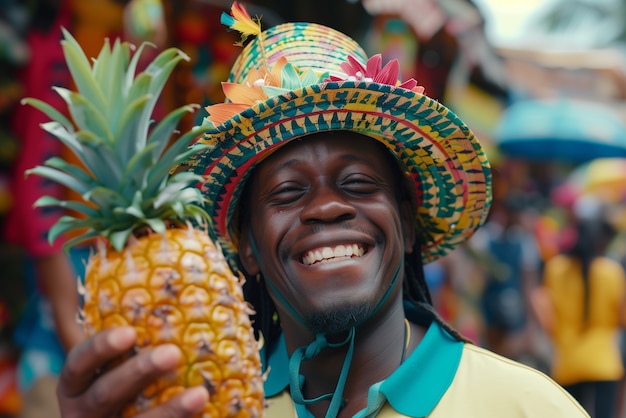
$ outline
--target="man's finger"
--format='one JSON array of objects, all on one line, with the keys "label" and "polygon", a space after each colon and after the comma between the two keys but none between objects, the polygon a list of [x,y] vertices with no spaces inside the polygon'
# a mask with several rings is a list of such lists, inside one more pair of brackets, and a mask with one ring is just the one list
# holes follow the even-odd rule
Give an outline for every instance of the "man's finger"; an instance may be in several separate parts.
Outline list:
[{"label": "man's finger", "polygon": [[97,371],[111,360],[132,348],[137,338],[136,331],[131,327],[119,327],[106,330],[84,341],[69,352],[64,368],[60,374],[58,390],[60,396],[74,397],[85,391],[93,380]]},{"label": "man's finger", "polygon": [[137,397],[142,390],[168,371],[172,370],[181,362],[182,354],[179,348],[172,344],[166,344],[145,351],[131,358],[122,364],[101,376],[93,383],[85,400],[87,403],[86,407],[95,410],[108,410],[112,407],[111,413],[115,412],[120,406],[130,402]]}]

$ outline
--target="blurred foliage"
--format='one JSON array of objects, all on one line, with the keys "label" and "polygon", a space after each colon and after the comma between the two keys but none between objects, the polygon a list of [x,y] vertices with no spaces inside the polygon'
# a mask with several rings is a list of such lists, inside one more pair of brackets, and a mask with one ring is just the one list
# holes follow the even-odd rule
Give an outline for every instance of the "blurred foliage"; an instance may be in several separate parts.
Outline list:
[{"label": "blurred foliage", "polygon": [[[595,22],[595,26],[605,35],[609,35],[608,39],[601,39],[601,43],[613,44],[611,43],[626,44],[626,0],[612,0],[608,1],[588,0],[559,0],[551,6],[539,21],[540,26],[542,26],[550,32],[565,32],[578,29],[583,23]],[[607,31],[607,22],[614,26],[614,31]]]}]

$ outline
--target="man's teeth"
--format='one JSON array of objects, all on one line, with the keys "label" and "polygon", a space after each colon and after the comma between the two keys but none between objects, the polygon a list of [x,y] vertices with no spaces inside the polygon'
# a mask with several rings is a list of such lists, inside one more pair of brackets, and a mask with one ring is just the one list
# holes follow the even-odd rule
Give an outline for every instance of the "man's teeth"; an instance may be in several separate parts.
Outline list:
[{"label": "man's teeth", "polygon": [[340,258],[345,258],[358,257],[364,255],[364,249],[356,243],[351,245],[340,245],[333,247],[325,247],[316,249],[305,254],[303,258],[303,264],[307,265],[311,265],[317,262],[322,262]]}]

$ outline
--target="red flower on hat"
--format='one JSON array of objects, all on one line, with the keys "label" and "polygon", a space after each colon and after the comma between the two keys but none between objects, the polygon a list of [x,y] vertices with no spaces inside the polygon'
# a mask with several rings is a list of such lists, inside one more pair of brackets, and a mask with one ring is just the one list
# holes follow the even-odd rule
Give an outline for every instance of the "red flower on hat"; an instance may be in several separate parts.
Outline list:
[{"label": "red flower on hat", "polygon": [[381,54],[377,54],[368,59],[365,67],[352,56],[348,56],[348,62],[341,64],[341,67],[349,78],[345,79],[331,75],[327,81],[343,81],[347,80],[358,81],[367,81],[396,86],[423,94],[424,92],[424,87],[418,85],[416,80],[412,78],[404,82],[399,82],[399,64],[397,59],[391,60],[383,67]]}]

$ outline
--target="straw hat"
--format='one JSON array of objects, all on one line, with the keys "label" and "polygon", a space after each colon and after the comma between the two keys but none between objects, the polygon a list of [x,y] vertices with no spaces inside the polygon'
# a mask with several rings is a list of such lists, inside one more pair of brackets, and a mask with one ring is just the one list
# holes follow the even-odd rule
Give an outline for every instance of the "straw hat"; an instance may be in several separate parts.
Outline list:
[{"label": "straw hat", "polygon": [[468,238],[485,220],[491,200],[491,171],[483,150],[471,131],[452,111],[425,95],[414,79],[401,83],[398,79],[398,62],[393,61],[383,67],[380,54],[368,59],[361,47],[348,36],[322,25],[307,23],[286,23],[261,32],[245,46],[232,68],[228,82],[223,84],[227,102],[207,107],[209,128],[199,142],[213,145],[186,161],[187,168],[205,176],[205,182],[199,186],[208,198],[208,210],[213,220],[210,233],[228,256],[237,251],[237,207],[243,186],[256,164],[289,141],[319,132],[345,130],[361,134],[383,143],[396,158],[403,170],[410,176],[418,202],[415,215],[417,233],[421,236],[423,260],[429,262],[446,254]]}]

